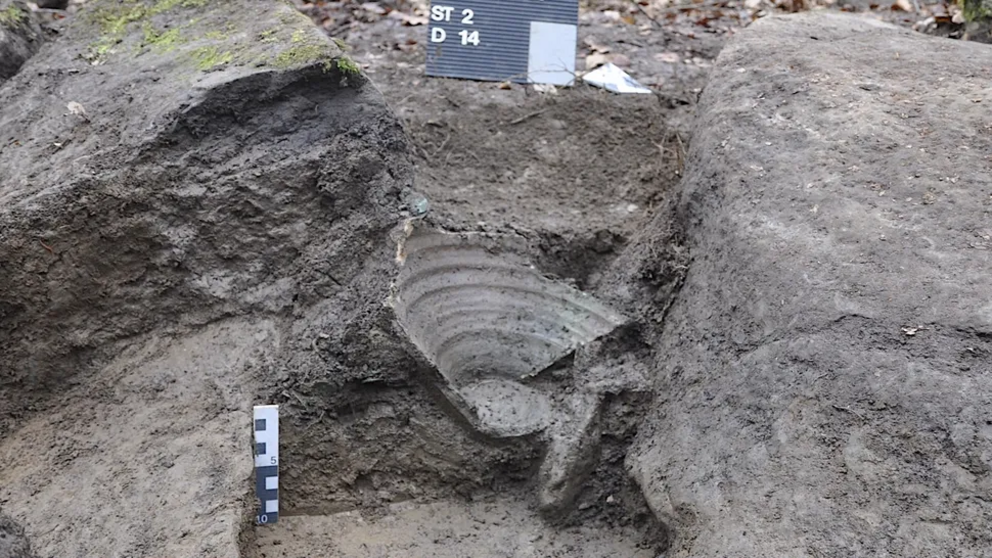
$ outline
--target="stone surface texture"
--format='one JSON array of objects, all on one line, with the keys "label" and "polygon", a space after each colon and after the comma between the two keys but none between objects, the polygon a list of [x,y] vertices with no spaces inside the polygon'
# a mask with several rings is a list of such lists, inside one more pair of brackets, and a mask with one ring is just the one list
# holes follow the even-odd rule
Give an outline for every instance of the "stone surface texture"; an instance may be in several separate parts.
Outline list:
[{"label": "stone surface texture", "polygon": [[[655,511],[674,525],[677,537],[670,556],[718,557],[992,556],[992,303],[988,281],[992,273],[992,50],[984,45],[926,37],[858,17],[815,13],[762,19],[738,35],[721,53],[699,106],[678,217],[688,239],[691,261],[686,281],[658,336],[655,389],[661,397],[627,462]],[[620,260],[613,271],[628,280],[617,294],[641,298],[648,290],[640,275],[670,235],[669,224],[660,218]]]}]

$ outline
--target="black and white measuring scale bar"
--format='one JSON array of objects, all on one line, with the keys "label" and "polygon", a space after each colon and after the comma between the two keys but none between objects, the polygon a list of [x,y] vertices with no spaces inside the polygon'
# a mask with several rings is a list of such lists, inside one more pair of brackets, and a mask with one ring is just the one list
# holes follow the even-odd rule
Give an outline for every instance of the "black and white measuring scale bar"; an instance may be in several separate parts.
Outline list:
[{"label": "black and white measuring scale bar", "polygon": [[426,74],[430,76],[562,85],[570,85],[574,82],[579,5],[577,0],[436,0],[431,3],[427,44]]},{"label": "black and white measuring scale bar", "polygon": [[277,523],[279,512],[278,477],[278,438],[279,434],[278,423],[278,405],[254,406],[255,472],[256,495],[259,501],[259,512],[256,517],[256,523],[261,524]]}]

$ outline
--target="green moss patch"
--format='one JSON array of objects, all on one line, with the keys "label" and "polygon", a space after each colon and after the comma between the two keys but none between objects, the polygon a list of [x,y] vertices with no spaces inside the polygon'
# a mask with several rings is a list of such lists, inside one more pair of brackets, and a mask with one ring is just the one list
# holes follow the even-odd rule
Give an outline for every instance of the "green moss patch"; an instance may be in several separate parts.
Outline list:
[{"label": "green moss patch", "polygon": [[150,46],[155,50],[161,52],[167,52],[172,50],[178,45],[187,41],[181,36],[181,32],[179,28],[173,28],[166,31],[160,31],[154,27],[151,23],[146,22],[143,28],[144,35],[143,40],[144,44]]},{"label": "green moss patch", "polygon": [[225,64],[231,63],[234,59],[234,54],[228,50],[222,50],[215,46],[203,47],[197,49],[192,52],[192,57],[196,62],[197,68],[204,71],[212,69]]},{"label": "green moss patch", "polygon": [[10,27],[24,23],[29,16],[16,6],[12,5],[7,8],[0,11],[0,25]]},{"label": "green moss patch", "polygon": [[163,13],[177,7],[190,8],[196,8],[205,6],[209,0],[160,0],[151,7],[151,14]]},{"label": "green moss patch", "polygon": [[277,29],[269,29],[259,33],[258,38],[260,42],[265,43],[274,43],[278,41],[277,33]]},{"label": "green moss patch", "polygon": [[361,70],[358,65],[349,57],[345,55],[343,55],[337,58],[336,63],[338,69],[342,74],[349,75],[359,75]]},{"label": "green moss patch", "polygon": [[123,0],[116,2],[104,2],[88,12],[86,17],[100,30],[100,37],[90,45],[83,57],[93,63],[99,63],[116,50],[113,48],[125,38],[131,25],[142,22],[143,44],[150,45],[160,51],[170,50],[180,43],[185,41],[182,37],[178,28],[162,31],[157,30],[151,23],[150,17],[180,8],[197,8],[205,6],[210,0],[160,0],[150,3],[139,0]]},{"label": "green moss patch", "polygon": [[273,61],[273,65],[278,68],[287,68],[306,65],[319,62],[323,63],[325,71],[330,70],[334,61],[333,57],[326,47],[322,47],[318,45],[299,45],[284,50],[277,55]]},{"label": "green moss patch", "polygon": [[91,14],[91,18],[100,28],[105,37],[118,37],[123,36],[129,24],[143,19],[149,15],[149,10],[144,4],[136,3],[129,3],[122,5],[103,7],[96,10]]},{"label": "green moss patch", "polygon": [[992,0],[959,0],[962,10],[962,14],[967,22],[971,22],[992,21]]},{"label": "green moss patch", "polygon": [[350,58],[341,54],[347,47],[338,39],[332,44],[315,28],[309,19],[292,7],[280,8],[276,14],[258,13],[273,18],[269,29],[264,25],[255,27],[250,14],[241,14],[240,19],[248,19],[251,36],[242,34],[244,24],[230,23],[239,20],[238,16],[229,18],[221,3],[188,19],[182,14],[154,17],[174,10],[206,6],[212,0],[103,0],[94,3],[87,17],[99,33],[83,57],[97,65],[116,52],[126,51],[137,57],[148,50],[161,53],[181,49],[180,58],[198,71],[210,71],[226,65],[269,67],[287,69],[318,65],[326,72],[334,70],[345,76],[353,76],[361,73],[359,66]]}]

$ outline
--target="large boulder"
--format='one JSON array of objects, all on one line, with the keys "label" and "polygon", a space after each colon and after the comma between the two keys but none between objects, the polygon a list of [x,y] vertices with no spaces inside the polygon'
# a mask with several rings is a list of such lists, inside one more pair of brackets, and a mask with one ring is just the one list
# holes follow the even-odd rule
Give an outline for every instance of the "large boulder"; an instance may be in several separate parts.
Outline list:
[{"label": "large boulder", "polygon": [[387,230],[399,220],[401,190],[411,182],[402,132],[378,94],[337,47],[304,17],[280,2],[248,1],[222,8],[191,0],[182,2],[97,2],[79,15],[60,40],[42,53],[0,90],[0,288],[0,384],[4,401],[17,389],[15,410],[62,386],[91,359],[93,348],[167,324],[182,328],[251,312],[291,312],[295,305],[307,305],[350,279],[328,273],[330,254],[349,254],[356,267],[373,247],[366,244],[368,231]]},{"label": "large boulder", "polygon": [[[670,555],[708,557],[992,556],[992,304],[989,297],[992,272],[992,118],[989,111],[992,50],[985,45],[930,38],[865,19],[820,13],[763,19],[736,36],[720,54],[700,103],[678,217],[687,237],[692,259],[686,280],[658,338],[656,391],[662,397],[627,461],[655,511],[674,526],[677,537]],[[621,296],[651,297],[650,272],[673,233],[665,215],[616,264]],[[664,308],[647,308],[644,318],[661,318]]]},{"label": "large boulder", "polygon": [[43,43],[44,37],[43,33],[33,14],[23,2],[12,0],[0,0],[0,84],[16,74],[25,61],[38,51]]},{"label": "large boulder", "polygon": [[[243,528],[253,519],[251,409],[260,392],[273,389],[272,375],[287,362],[280,350],[307,352],[293,364],[324,362],[313,349],[314,328],[332,332],[336,358],[369,360],[369,331],[384,312],[395,249],[388,236],[405,215],[412,176],[404,133],[376,90],[338,46],[288,4],[274,0],[211,2],[204,0],[93,0],[71,18],[58,39],[41,48],[0,90],[0,499],[22,522],[38,552],[50,556],[233,556],[244,543]],[[337,364],[342,377],[365,369]],[[388,343],[379,343],[378,358],[389,358]]]}]

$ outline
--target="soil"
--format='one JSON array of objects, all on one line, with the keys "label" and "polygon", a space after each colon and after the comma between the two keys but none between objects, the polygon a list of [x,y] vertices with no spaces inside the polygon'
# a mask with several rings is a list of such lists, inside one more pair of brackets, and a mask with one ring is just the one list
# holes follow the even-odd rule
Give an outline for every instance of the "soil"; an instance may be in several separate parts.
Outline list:
[{"label": "soil", "polygon": [[632,528],[604,530],[581,526],[552,531],[545,528],[542,519],[520,499],[491,498],[474,502],[442,501],[425,504],[402,503],[390,506],[386,515],[371,518],[359,510],[328,516],[291,516],[277,526],[260,532],[256,550],[247,555],[268,558],[306,558],[315,554],[328,558],[407,558],[411,556],[436,556],[442,558],[458,558],[481,555],[499,557],[540,558],[600,558],[616,556],[627,558],[656,558],[656,552],[651,547],[639,548],[634,542],[639,534]]},{"label": "soil", "polygon": [[[706,70],[698,55],[707,49],[692,43],[680,51],[691,63],[660,61],[650,53],[677,47],[674,41],[601,20],[598,10],[585,13],[579,38],[612,45],[619,53],[653,45],[636,60],[666,86],[656,95],[622,97],[583,85],[542,94],[529,87],[423,77],[423,50],[407,47],[424,33],[424,27],[408,27],[392,19],[380,19],[339,35],[399,116],[412,143],[416,190],[428,198],[430,225],[446,231],[474,231],[519,235],[532,247],[528,255],[545,275],[595,293],[601,274],[648,219],[671,204],[671,188],[679,181],[689,140],[688,122]],[[307,380],[288,374],[279,391],[293,394],[282,401],[294,426],[287,435],[283,454],[284,514],[289,525],[350,525],[357,509],[374,523],[397,520],[391,510],[397,502],[414,501],[456,510],[464,500],[503,498],[503,505],[538,518],[532,486],[543,446],[530,441],[483,442],[468,434],[436,391],[413,374],[365,380],[359,385]],[[638,543],[656,551],[667,544],[667,530],[654,519],[624,469],[624,459],[650,397],[631,395],[612,399],[603,413],[604,442],[589,478],[571,512],[541,519],[548,542],[556,540],[554,525],[562,525],[561,540],[602,556]],[[450,552],[480,556],[527,555],[466,539],[452,549],[450,539],[417,533],[418,518],[410,518],[409,536],[382,541],[374,552],[437,555]],[[326,538],[290,542],[281,527],[258,528],[260,549],[266,556],[303,555],[328,549]],[[480,536],[484,539],[517,528],[501,508]],[[478,534],[478,528],[455,523],[449,531],[456,540]],[[378,526],[353,536],[374,538]]]},{"label": "soil", "polygon": [[[786,317],[769,326],[765,317],[787,292],[799,306],[811,295],[796,295],[807,249],[761,236],[760,250],[735,236],[734,219],[751,222],[754,203],[772,198],[792,208],[767,227],[810,217],[787,190],[724,204],[711,193],[745,181],[736,172],[761,173],[747,157],[722,162],[723,139],[768,129],[721,128],[719,117],[753,101],[706,85],[736,16],[670,28],[608,2],[583,6],[580,28],[581,56],[606,53],[656,94],[620,96],[582,85],[541,91],[529,87],[423,77],[423,27],[386,17],[330,28],[373,82],[309,65],[280,78],[235,64],[205,74],[188,89],[157,79],[173,54],[145,54],[142,78],[45,49],[0,91],[11,108],[0,109],[0,198],[9,208],[0,237],[0,325],[4,325],[0,459],[0,505],[25,528],[39,555],[218,556],[524,556],[791,555],[864,550],[919,555],[953,546],[931,545],[891,518],[912,510],[886,498],[886,475],[912,460],[911,451],[939,452],[948,439],[961,450],[934,464],[971,487],[959,509],[965,533],[943,528],[952,520],[935,512],[922,518],[942,542],[953,536],[980,550],[986,474],[979,449],[987,400],[975,395],[957,427],[911,409],[927,403],[879,388],[885,418],[857,431],[874,402],[857,399],[879,385],[832,375],[829,364],[881,363],[881,354],[850,359],[825,349],[855,337],[890,344],[895,317],[873,324],[881,308],[847,304],[836,326],[799,328],[819,339],[789,338]],[[633,324],[540,372],[534,384],[551,391],[597,369],[649,380],[647,388],[607,390],[595,418],[593,451],[578,443],[583,482],[565,510],[541,510],[538,484],[554,445],[538,434],[495,439],[473,428],[453,405],[436,363],[419,351],[388,304],[397,272],[397,242],[426,200],[429,211],[415,223],[445,233],[480,232],[520,242],[536,274],[595,296],[631,319]],[[249,439],[251,404],[281,405],[280,524],[255,526]],[[900,356],[961,363],[967,350],[987,355],[985,329],[904,314],[901,321],[948,332],[958,345]],[[802,497],[774,491],[797,486],[854,508],[883,534],[846,530],[841,507],[802,507]],[[796,398],[772,354],[785,345],[784,360],[808,364],[803,386],[830,386],[820,406]],[[826,462],[843,442],[845,465],[869,485],[858,492],[801,456],[807,450]],[[786,81],[754,98],[782,106],[809,85]],[[730,53],[718,68],[727,84],[751,60]],[[908,449],[897,442],[936,423],[941,432]],[[943,490],[916,468],[904,486]],[[771,164],[797,169],[785,139]],[[960,390],[986,386],[974,363]],[[711,110],[702,126],[695,113],[704,88]],[[767,462],[781,458],[808,475],[782,473]],[[869,290],[857,277],[823,275],[822,284],[841,281]],[[963,401],[941,391],[941,417]],[[825,154],[812,151],[802,172],[812,175]],[[939,389],[935,376],[913,376],[923,390]],[[85,117],[64,112],[69,99],[86,106]],[[772,429],[780,443],[771,449],[742,440],[766,441]],[[858,76],[863,93],[879,85],[869,76]],[[794,70],[764,73],[764,86]],[[927,510],[961,503],[949,494]],[[266,26],[245,15],[252,37]],[[871,251],[883,263],[900,249]],[[864,149],[843,164],[873,159]],[[761,61],[791,50],[781,43]],[[74,18],[93,6],[73,4]]]},{"label": "soil", "polygon": [[22,526],[10,517],[0,513],[0,556],[7,558],[33,558],[31,551],[29,542]]},{"label": "soil", "polygon": [[[670,307],[689,269],[688,210],[678,186],[694,134],[695,107],[727,34],[716,26],[684,32],[659,32],[643,17],[631,26],[592,8],[583,12],[580,39],[584,55],[602,51],[628,58],[624,68],[658,92],[651,96],[616,96],[582,85],[545,94],[526,87],[423,77],[422,27],[409,27],[386,17],[338,31],[401,119],[413,145],[417,187],[431,203],[430,220],[446,230],[512,232],[537,240],[542,249],[533,255],[543,271],[611,301],[645,324],[665,323],[671,308],[679,325],[711,313],[707,302],[682,301],[682,307]],[[376,450],[383,424],[401,424],[439,399],[407,386],[370,397],[381,411],[348,430],[313,411],[313,440],[332,439],[341,459],[286,493],[288,502],[304,502],[284,526],[258,530],[258,551],[272,557],[326,552],[330,555],[425,555],[528,556],[532,546],[475,544],[475,537],[500,539],[503,529],[519,530],[501,506],[523,510],[533,504],[527,489],[540,456],[527,444],[509,452],[526,459],[510,459],[463,437],[445,413],[435,415],[432,427],[390,427],[389,452]],[[656,538],[655,551],[669,547],[673,555],[775,555],[780,552],[861,553],[850,534],[832,536],[824,530],[846,531],[843,517],[808,511],[815,518],[792,530],[774,525],[790,513],[783,503],[766,513],[757,502],[746,512],[769,520],[741,519],[734,502],[748,499],[736,486],[750,486],[746,479],[721,471],[732,480],[720,509],[729,509],[726,527],[702,487],[709,481],[693,456],[712,453],[712,463],[729,462],[733,457],[721,449],[743,424],[772,422],[774,417],[749,414],[732,423],[722,439],[709,438],[696,426],[707,418],[677,418],[678,436],[662,436],[673,419],[666,414],[673,388],[684,398],[696,393],[691,386],[704,372],[680,381],[680,366],[666,363],[665,355],[691,353],[690,342],[660,341],[660,329],[647,329],[645,343],[666,347],[656,353],[658,369],[673,370],[656,383],[657,397],[623,402],[612,411],[623,426],[606,427],[609,442],[573,513],[547,523],[566,530],[544,530],[545,540],[570,540],[580,548],[597,549],[605,539],[615,541],[606,555],[633,553],[632,541]],[[912,536],[886,524],[890,544],[864,532],[866,547],[904,555],[956,548],[934,533]],[[443,530],[425,517],[473,516],[476,500],[491,501],[494,493],[505,499],[480,536],[476,527],[456,520]],[[763,407],[763,399],[781,397],[775,389],[752,388],[745,402],[728,393],[727,408]],[[455,455],[456,468],[425,463],[413,468],[403,454],[420,452]],[[983,515],[966,512],[964,548],[981,549],[984,544],[973,528]],[[668,462],[674,471],[700,471],[682,485],[665,483],[668,474],[655,463]],[[840,398],[829,420],[852,420],[864,415]],[[713,330],[691,335],[704,340],[750,325],[731,321]],[[695,158],[697,176],[718,176],[721,163]],[[915,18],[893,10],[873,17],[909,26]],[[698,275],[693,290],[681,291],[706,301],[707,277]],[[403,469],[411,481],[398,489],[385,470]],[[846,483],[833,477],[823,491],[833,500]],[[884,483],[862,493],[865,498],[886,501]],[[717,376],[701,399],[725,392]],[[841,437],[847,423],[825,427],[824,436]],[[869,450],[855,439],[845,451],[852,454]],[[332,497],[314,504],[318,484]],[[817,533],[815,543],[790,544],[804,539],[802,532]],[[822,388],[850,394],[835,381]],[[347,533],[338,538],[322,537],[321,531]],[[756,531],[770,534],[757,540],[745,538]],[[422,502],[398,509],[394,501]],[[874,518],[888,507],[863,511]],[[644,488],[648,502],[639,502],[638,487]],[[811,464],[796,462],[795,469],[812,469]],[[352,497],[351,483],[365,487]],[[845,9],[862,12],[867,6],[853,5]],[[345,459],[348,447],[360,459]],[[730,543],[738,534],[749,543]],[[770,104],[782,98],[764,93]],[[687,449],[672,453],[668,443]],[[977,400],[977,407],[989,409],[987,401]],[[830,372],[810,373],[810,381]],[[747,359],[745,366],[767,366]],[[605,533],[622,533],[620,541]],[[772,387],[778,380],[761,379]]]},{"label": "soil", "polygon": [[[533,437],[493,442],[458,421],[430,372],[384,310],[396,249],[388,231],[426,195],[432,227],[518,235],[528,241],[530,257],[547,276],[592,292],[602,271],[678,179],[688,138],[678,123],[693,94],[623,98],[584,87],[541,96],[528,89],[450,80],[422,85],[415,53],[400,52],[379,67],[403,69],[376,82],[402,113],[422,102],[429,107],[403,120],[418,173],[412,177],[403,157],[408,146],[371,86],[306,68],[283,80],[255,77],[238,66],[198,78],[176,63],[184,54],[140,46],[141,22],[107,60],[91,66],[80,56],[101,36],[70,21],[61,23],[60,46],[38,54],[1,92],[11,100],[3,114],[4,201],[13,210],[5,214],[3,292],[5,390],[0,501],[23,524],[41,555],[229,555],[232,545],[252,549],[255,529],[242,529],[253,516],[247,437],[251,402],[283,406],[282,510],[286,519],[358,510],[374,519],[404,501],[458,508],[464,501],[500,497],[516,516],[536,517],[535,479],[546,445]],[[667,537],[622,467],[649,395],[618,392],[605,397],[599,419],[602,438],[573,507],[534,526],[552,541],[558,524],[568,544],[664,547]],[[140,82],[147,99],[134,108],[129,74],[114,69],[119,63],[159,65]],[[193,77],[195,95],[187,97],[171,83]],[[371,37],[411,29],[370,26]],[[69,493],[78,493],[86,506],[65,506]],[[256,18],[247,29],[264,32],[265,18]],[[330,145],[309,143],[311,136],[336,138]],[[95,220],[72,223],[72,214],[91,214]],[[301,118],[317,105],[331,113]],[[178,521],[192,511],[203,522]],[[84,108],[75,113],[64,108],[70,100]],[[77,19],[101,5],[78,8]],[[158,15],[151,25],[170,26]],[[33,339],[50,339],[44,350]]]}]

